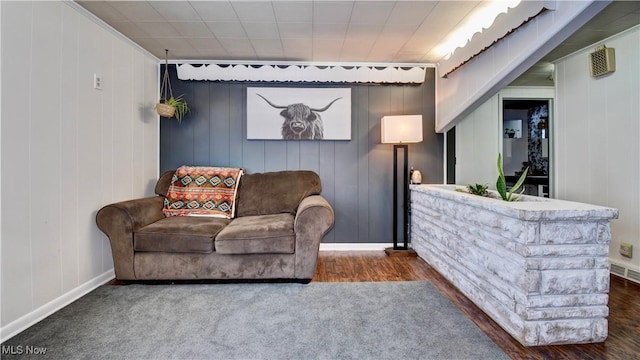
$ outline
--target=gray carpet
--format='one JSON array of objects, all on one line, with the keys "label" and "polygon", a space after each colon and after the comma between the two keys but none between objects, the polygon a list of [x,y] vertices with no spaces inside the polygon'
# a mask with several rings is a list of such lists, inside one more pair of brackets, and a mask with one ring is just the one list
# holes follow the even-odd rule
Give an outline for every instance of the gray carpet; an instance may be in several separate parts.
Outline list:
[{"label": "gray carpet", "polygon": [[4,343],[3,358],[8,358],[7,349],[22,350],[21,359],[30,347],[46,348],[46,354],[30,356],[36,359],[301,359],[509,359],[496,345],[429,283],[411,282],[281,284],[220,284],[103,286],[99,288]]}]

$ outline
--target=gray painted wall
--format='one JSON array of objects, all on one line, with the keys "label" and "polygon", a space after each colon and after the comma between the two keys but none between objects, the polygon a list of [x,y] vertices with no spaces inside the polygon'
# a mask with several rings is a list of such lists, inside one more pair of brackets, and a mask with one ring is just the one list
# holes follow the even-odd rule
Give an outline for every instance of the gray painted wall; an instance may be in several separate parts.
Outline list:
[{"label": "gray painted wall", "polygon": [[[349,85],[262,83],[225,83],[176,80],[174,66],[170,65],[171,80],[175,96],[183,93],[192,110],[179,125],[174,119],[161,119],[160,134],[160,171],[174,169],[181,165],[222,166],[243,167],[250,173],[300,169],[313,170],[320,175],[323,188],[322,194],[333,206],[336,216],[335,228],[322,240],[327,243],[392,243],[392,213],[393,145],[380,143],[380,120],[383,115],[423,114],[424,139],[422,143],[410,145],[409,164],[423,172],[423,183],[443,183],[443,137],[434,131],[435,109],[435,69],[427,69],[426,82],[421,85]],[[318,87],[349,86],[352,90],[352,139],[348,141],[282,141],[246,140],[246,90],[247,86]]]}]

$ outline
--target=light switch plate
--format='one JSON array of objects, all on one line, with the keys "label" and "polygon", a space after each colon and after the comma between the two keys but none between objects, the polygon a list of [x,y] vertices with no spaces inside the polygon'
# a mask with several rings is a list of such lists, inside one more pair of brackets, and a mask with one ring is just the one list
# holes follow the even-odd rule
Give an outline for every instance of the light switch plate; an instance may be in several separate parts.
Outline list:
[{"label": "light switch plate", "polygon": [[101,75],[97,74],[94,73],[94,89],[101,90],[102,90],[102,79]]}]

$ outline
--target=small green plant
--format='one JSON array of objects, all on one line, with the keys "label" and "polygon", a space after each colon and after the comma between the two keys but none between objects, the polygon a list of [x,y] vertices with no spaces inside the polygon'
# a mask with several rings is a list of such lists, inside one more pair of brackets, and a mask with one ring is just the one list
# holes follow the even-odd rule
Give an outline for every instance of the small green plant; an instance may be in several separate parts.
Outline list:
[{"label": "small green plant", "polygon": [[506,186],[506,181],[503,169],[502,158],[499,152],[497,163],[498,173],[499,175],[496,184],[496,188],[502,199],[506,201],[518,201],[521,197],[526,188],[523,188],[518,194],[513,194],[523,185],[528,171],[528,167],[524,170],[522,174],[514,186],[507,193]]},{"label": "small green plant", "polygon": [[164,104],[172,106],[176,109],[174,116],[178,121],[180,123],[182,119],[190,110],[187,102],[183,99],[183,95],[176,97],[170,97]]},{"label": "small green plant", "polygon": [[467,187],[468,192],[475,195],[483,196],[487,196],[487,192],[488,186],[487,184],[476,184],[472,185],[470,183]]}]

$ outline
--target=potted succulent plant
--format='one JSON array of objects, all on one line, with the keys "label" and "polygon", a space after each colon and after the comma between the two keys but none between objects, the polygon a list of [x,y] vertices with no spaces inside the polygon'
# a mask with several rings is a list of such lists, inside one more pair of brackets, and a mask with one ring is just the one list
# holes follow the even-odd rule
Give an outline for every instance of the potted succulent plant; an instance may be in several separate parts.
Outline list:
[{"label": "potted succulent plant", "polygon": [[509,202],[516,201],[520,199],[525,190],[524,186],[521,191],[517,192],[520,187],[524,185],[525,180],[529,169],[528,167],[524,170],[519,179],[511,189],[507,192],[506,178],[505,177],[503,167],[502,156],[499,152],[497,162],[498,178],[496,182],[496,188],[502,199]]},{"label": "potted succulent plant", "polygon": [[160,116],[168,118],[175,117],[180,124],[183,117],[190,111],[188,103],[184,100],[182,95],[175,97],[173,95],[169,77],[168,66],[168,49],[166,49],[165,64],[165,69],[160,92],[161,96],[159,102],[155,105],[156,110]]},{"label": "potted succulent plant", "polygon": [[178,123],[181,123],[182,119],[190,110],[187,102],[183,99],[183,95],[176,97],[172,96],[168,99],[161,98],[158,104],[156,104],[156,109],[159,115],[165,117],[169,118],[174,117],[178,120]]}]

